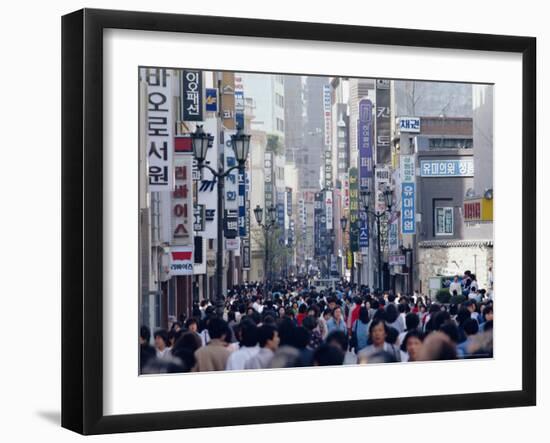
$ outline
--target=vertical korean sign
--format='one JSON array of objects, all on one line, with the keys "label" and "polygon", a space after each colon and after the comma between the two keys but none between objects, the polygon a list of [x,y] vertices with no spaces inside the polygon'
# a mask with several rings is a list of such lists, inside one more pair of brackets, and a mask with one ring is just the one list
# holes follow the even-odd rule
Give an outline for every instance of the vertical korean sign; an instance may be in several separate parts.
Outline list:
[{"label": "vertical korean sign", "polygon": [[320,240],[322,227],[322,219],[324,216],[322,213],[322,194],[318,191],[314,196],[314,256],[321,256],[321,244]]},{"label": "vertical korean sign", "polygon": [[389,164],[391,161],[390,134],[390,80],[380,79],[376,81],[376,160],[377,164]]},{"label": "vertical korean sign", "polygon": [[414,155],[402,155],[400,159],[401,181],[401,200],[402,204],[401,213],[401,224],[402,234],[415,234],[415,163]]},{"label": "vertical korean sign", "polygon": [[327,189],[332,189],[333,185],[333,176],[332,157],[332,153],[330,149],[325,151],[324,156],[324,187]]},{"label": "vertical korean sign", "polygon": [[358,241],[358,207],[359,203],[358,198],[359,197],[358,190],[358,185],[357,168],[350,168],[349,173],[349,183],[350,205],[350,218],[349,222],[350,242],[350,248],[352,252],[358,252],[359,248]]},{"label": "vertical korean sign", "polygon": [[[238,199],[238,170],[236,168],[226,176],[224,185],[224,203],[225,213],[224,215],[226,228],[224,234],[226,238],[233,239],[237,237],[239,232],[238,225],[238,214],[239,210]],[[222,148],[224,152],[225,171],[237,165],[236,158],[231,143],[231,135],[235,135],[235,131],[226,130],[223,134],[224,140]]]},{"label": "vertical korean sign", "polygon": [[251,266],[251,253],[250,230],[250,174],[249,170],[245,170],[245,235],[242,239],[242,270],[249,270]]},{"label": "vertical korean sign", "polygon": [[231,72],[225,71],[222,73],[221,86],[221,103],[222,107],[221,112],[223,126],[228,129],[235,129],[235,74]]},{"label": "vertical korean sign", "polygon": [[368,188],[368,181],[373,175],[373,162],[372,153],[373,149],[372,142],[372,135],[373,131],[372,124],[372,102],[368,99],[362,99],[359,103],[359,118],[357,127],[359,158],[359,188]]},{"label": "vertical korean sign", "polygon": [[149,192],[173,190],[172,168],[173,164],[173,126],[172,91],[172,78],[166,69],[148,69],[146,73],[147,93],[147,140],[148,174]]},{"label": "vertical korean sign", "polygon": [[203,92],[202,71],[196,70],[183,70],[181,82],[182,88],[181,100],[182,110],[181,115],[183,121],[203,121],[203,109],[204,105]]},{"label": "vertical korean sign", "polygon": [[172,244],[176,245],[187,246],[192,244],[193,240],[193,221],[194,217],[192,189],[192,177],[193,161],[192,154],[187,154],[177,153],[174,159],[174,190],[172,193],[172,231],[173,233]]},{"label": "vertical korean sign", "polygon": [[244,128],[245,122],[244,115],[245,107],[243,85],[242,80],[242,76],[239,74],[235,74],[234,80],[235,90],[234,98],[235,100],[235,120],[237,127]]},{"label": "vertical korean sign", "polygon": [[375,208],[376,212],[382,213],[387,209],[385,199],[384,192],[389,184],[390,182],[390,171],[389,167],[381,166],[379,168],[378,164],[375,171]]},{"label": "vertical korean sign", "polygon": [[[216,179],[210,171],[205,168],[198,175],[200,181],[198,184],[198,203],[205,206],[205,228],[203,236],[208,239],[215,239],[217,236],[217,204],[218,196]],[[204,124],[204,131],[214,136],[214,139],[207,152],[205,163],[217,170],[218,160],[218,149],[219,141],[216,118],[207,118]]]},{"label": "vertical korean sign", "polygon": [[333,195],[332,191],[325,191],[325,201],[326,229],[328,230],[332,230],[333,228]]},{"label": "vertical korean sign", "polygon": [[323,101],[324,123],[324,141],[325,147],[330,147],[331,143],[331,93],[329,84],[328,85],[323,86]]},{"label": "vertical korean sign", "polygon": [[247,234],[246,217],[246,173],[244,169],[238,171],[238,194],[239,216],[239,236],[244,238]]},{"label": "vertical korean sign", "polygon": [[264,157],[264,193],[265,211],[266,217],[269,212],[269,208],[274,205],[273,188],[273,182],[272,178],[273,170],[273,157],[271,152],[265,152]]}]

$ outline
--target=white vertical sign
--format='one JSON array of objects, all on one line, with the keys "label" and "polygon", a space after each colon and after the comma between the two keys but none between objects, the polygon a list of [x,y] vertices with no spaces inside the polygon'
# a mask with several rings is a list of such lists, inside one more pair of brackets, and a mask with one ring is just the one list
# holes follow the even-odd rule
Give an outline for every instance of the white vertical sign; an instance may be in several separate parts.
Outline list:
[{"label": "white vertical sign", "polygon": [[147,86],[147,115],[146,122],[147,144],[147,172],[149,191],[169,191],[173,188],[172,167],[174,136],[173,132],[174,122],[172,105],[173,101],[172,92],[172,72],[165,69],[156,68],[145,70],[145,79]]},{"label": "white vertical sign", "polygon": [[324,120],[324,143],[328,148],[331,144],[331,93],[329,84],[323,87],[323,98]]},{"label": "white vertical sign", "polygon": [[333,228],[333,195],[332,191],[325,191],[325,195],[326,223],[326,229],[328,230],[332,230]]},{"label": "white vertical sign", "polygon": [[[217,181],[210,171],[205,168],[202,171],[202,177],[198,185],[198,198],[199,204],[205,205],[205,230],[202,237],[209,239],[215,239],[217,236],[217,202],[218,198],[217,191]],[[204,125],[204,131],[215,137],[214,138],[212,145],[208,150],[205,163],[217,171],[218,168],[218,150],[219,138],[217,132],[217,123],[216,118],[206,118]]]},{"label": "white vertical sign", "polygon": [[390,183],[390,171],[389,167],[381,166],[382,167],[377,166],[375,170],[375,181],[376,201],[376,205],[375,210],[380,213],[385,211],[387,209],[386,206],[384,194],[385,187]]},{"label": "white vertical sign", "polygon": [[174,190],[172,193],[172,244],[177,245],[191,245],[193,242],[193,221],[194,217],[193,208],[193,196],[192,179],[193,159],[191,154],[176,154],[174,160]]},{"label": "white vertical sign", "polygon": [[[226,210],[238,210],[238,170],[234,169],[231,173],[226,176],[224,184],[224,206]],[[233,130],[224,130],[224,158],[225,168],[226,172],[230,168],[237,165],[235,154],[231,144],[231,135],[233,135],[237,132]]]}]

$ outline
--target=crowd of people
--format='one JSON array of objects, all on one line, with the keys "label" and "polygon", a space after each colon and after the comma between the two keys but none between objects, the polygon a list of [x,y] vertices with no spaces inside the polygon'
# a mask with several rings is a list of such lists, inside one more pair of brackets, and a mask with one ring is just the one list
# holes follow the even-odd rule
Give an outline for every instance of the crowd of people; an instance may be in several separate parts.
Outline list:
[{"label": "crowd of people", "polygon": [[493,354],[493,294],[477,287],[477,283],[467,271],[461,279],[455,278],[450,289],[454,295],[460,293],[464,299],[460,304],[440,303],[416,292],[408,296],[388,291],[379,291],[342,281],[333,289],[319,289],[300,279],[276,282],[268,288],[263,284],[255,282],[237,286],[230,290],[224,300],[223,311],[206,301],[194,305],[191,318],[171,322],[168,329],[155,330],[153,335],[147,326],[140,327],[140,369],[142,374],[236,370],[401,362],[479,358],[491,358]]}]

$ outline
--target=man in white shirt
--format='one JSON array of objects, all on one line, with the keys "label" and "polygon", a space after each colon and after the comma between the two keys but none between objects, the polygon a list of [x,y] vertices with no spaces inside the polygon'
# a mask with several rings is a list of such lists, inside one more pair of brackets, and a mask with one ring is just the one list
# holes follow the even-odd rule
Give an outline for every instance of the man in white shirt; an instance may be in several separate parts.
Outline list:
[{"label": "man in white shirt", "polygon": [[227,361],[226,370],[243,370],[245,367],[245,363],[259,352],[258,339],[258,333],[256,324],[253,321],[245,320],[240,323],[236,332],[239,339],[240,347],[239,349],[231,353]]},{"label": "man in white shirt", "polygon": [[460,283],[458,281],[458,276],[455,276],[453,282],[450,283],[449,289],[451,296],[454,295],[454,291],[456,291],[456,295],[461,295],[462,293],[462,287]]},{"label": "man in white shirt", "polygon": [[265,324],[258,328],[259,351],[245,363],[245,369],[262,369],[270,367],[274,354],[279,345],[280,341],[276,327],[272,325],[265,325]]}]

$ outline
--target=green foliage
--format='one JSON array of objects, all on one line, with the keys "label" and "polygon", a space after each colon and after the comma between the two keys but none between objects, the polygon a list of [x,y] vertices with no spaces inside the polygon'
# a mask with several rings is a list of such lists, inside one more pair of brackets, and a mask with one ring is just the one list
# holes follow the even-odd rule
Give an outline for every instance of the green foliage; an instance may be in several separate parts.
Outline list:
[{"label": "green foliage", "polygon": [[450,302],[451,296],[451,295],[448,288],[444,288],[446,289],[441,289],[437,292],[436,296],[436,300],[440,303],[444,304],[448,304]]},{"label": "green foliage", "polygon": [[288,259],[289,261],[293,251],[280,243],[279,240],[282,234],[282,229],[275,226],[268,230],[267,236],[263,230],[255,230],[251,232],[252,235],[257,244],[265,251],[266,241],[269,248],[269,259],[268,268],[270,268],[273,275],[280,275],[286,268]]},{"label": "green foliage", "polygon": [[284,150],[284,147],[279,138],[279,136],[272,134],[268,134],[267,137],[267,142],[266,151],[274,153],[275,155],[279,155],[283,154]]}]

